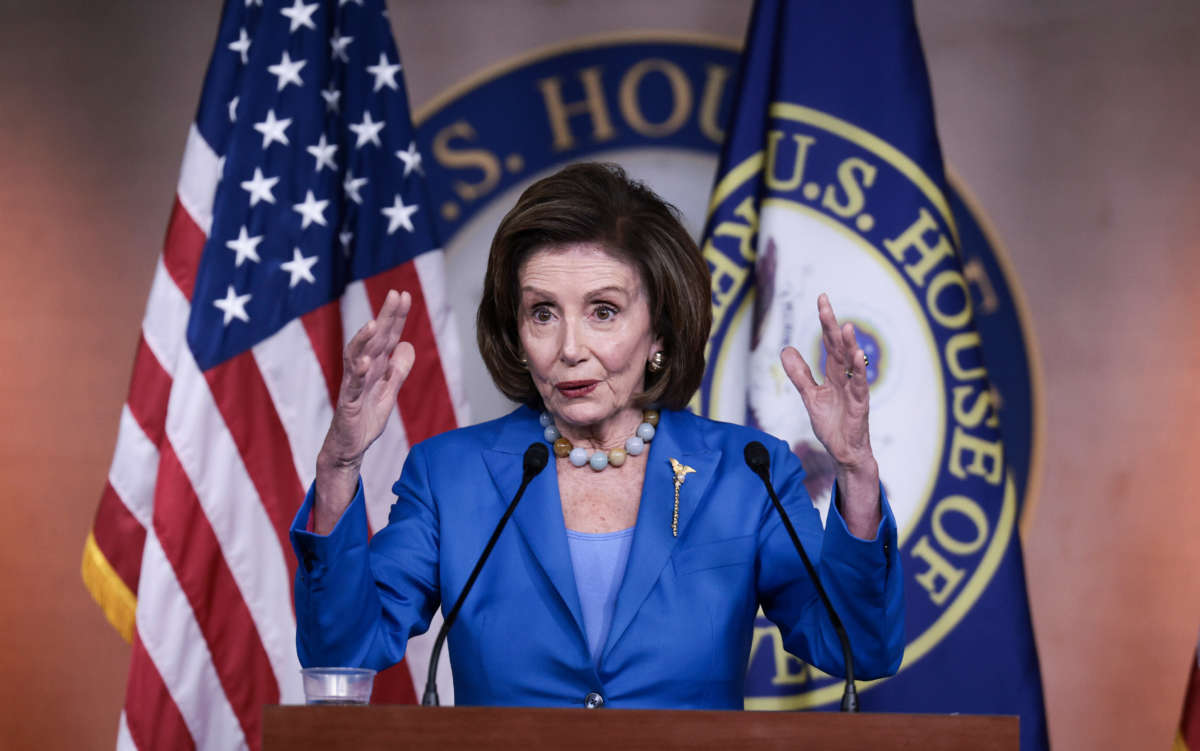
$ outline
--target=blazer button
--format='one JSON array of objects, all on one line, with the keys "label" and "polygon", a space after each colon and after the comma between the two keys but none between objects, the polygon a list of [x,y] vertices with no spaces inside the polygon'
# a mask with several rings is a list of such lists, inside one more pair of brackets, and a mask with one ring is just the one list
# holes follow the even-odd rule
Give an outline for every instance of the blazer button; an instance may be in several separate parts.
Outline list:
[{"label": "blazer button", "polygon": [[603,696],[596,692],[589,692],[584,699],[584,708],[591,709],[601,708],[605,705],[605,700]]}]

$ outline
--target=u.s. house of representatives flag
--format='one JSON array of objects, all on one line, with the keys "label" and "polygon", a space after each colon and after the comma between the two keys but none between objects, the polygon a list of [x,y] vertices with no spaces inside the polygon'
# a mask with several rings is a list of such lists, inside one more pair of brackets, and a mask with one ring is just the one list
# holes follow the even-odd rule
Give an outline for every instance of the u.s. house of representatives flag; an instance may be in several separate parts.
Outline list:
[{"label": "u.s. house of representatives flag", "polygon": [[[900,528],[907,601],[907,647],[901,671],[895,678],[861,685],[864,710],[1020,714],[1023,749],[1047,747],[1039,673],[1027,606],[1017,528],[1017,498],[1000,439],[999,404],[991,388],[962,267],[934,121],[930,90],[911,4],[905,0],[839,2],[760,0],[754,11],[702,246],[713,273],[714,324],[709,363],[697,406],[702,413],[726,420],[750,422],[790,442],[808,470],[807,486],[824,511],[829,501],[834,466],[815,439],[800,400],[779,364],[779,351],[791,343],[822,371],[825,363],[814,300],[827,291],[841,320],[853,322],[870,363],[872,441]],[[780,671],[782,648],[756,649],[747,684],[748,708],[826,707],[841,695],[839,682],[797,662]],[[766,626],[755,633],[761,641],[779,640]]]},{"label": "u.s. house of representatives flag", "polygon": [[343,343],[379,309],[388,288],[407,289],[415,300],[404,334],[416,346],[417,360],[384,435],[367,455],[363,471],[372,528],[385,523],[391,484],[410,444],[465,421],[449,307],[444,300],[442,258],[433,236],[421,154],[414,142],[399,58],[381,0],[226,2],[195,122],[188,133],[177,194],[146,310],[110,473],[83,555],[85,583],[133,648],[118,748],[258,748],[262,705],[302,701],[291,591],[294,562],[286,531],[315,470],[315,458],[337,399]]}]

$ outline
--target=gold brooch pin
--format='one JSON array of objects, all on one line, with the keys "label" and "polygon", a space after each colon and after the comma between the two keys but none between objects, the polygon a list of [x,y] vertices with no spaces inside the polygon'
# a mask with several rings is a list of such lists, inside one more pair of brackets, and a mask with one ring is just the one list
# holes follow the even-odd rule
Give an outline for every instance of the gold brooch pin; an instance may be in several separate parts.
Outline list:
[{"label": "gold brooch pin", "polygon": [[669,459],[671,464],[674,476],[674,505],[672,523],[671,527],[673,536],[678,537],[679,502],[679,495],[680,489],[687,475],[696,471],[694,468],[680,463],[674,458]]}]

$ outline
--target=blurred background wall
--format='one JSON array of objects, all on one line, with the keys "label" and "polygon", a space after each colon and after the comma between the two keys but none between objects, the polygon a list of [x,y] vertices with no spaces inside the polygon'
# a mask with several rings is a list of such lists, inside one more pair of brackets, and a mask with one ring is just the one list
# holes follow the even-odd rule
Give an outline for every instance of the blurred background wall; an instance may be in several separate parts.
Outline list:
[{"label": "blurred background wall", "polygon": [[[1039,352],[1046,427],[1040,486],[1025,539],[1030,598],[1041,657],[1052,745],[1057,749],[1169,748],[1200,623],[1200,480],[1200,426],[1200,159],[1200,6],[1185,0],[1036,2],[1007,0],[918,1],[917,7],[946,157],[993,220],[1024,291]],[[75,749],[112,747],[130,652],[92,603],[78,577],[80,554],[108,468],[140,322],[219,13],[218,2],[89,3],[77,0],[3,4],[0,45],[0,491],[6,537],[0,554],[0,746]],[[414,108],[478,69],[550,42],[603,31],[662,29],[704,31],[741,40],[750,2],[585,2],[542,0],[425,2],[390,0],[390,11]]]}]

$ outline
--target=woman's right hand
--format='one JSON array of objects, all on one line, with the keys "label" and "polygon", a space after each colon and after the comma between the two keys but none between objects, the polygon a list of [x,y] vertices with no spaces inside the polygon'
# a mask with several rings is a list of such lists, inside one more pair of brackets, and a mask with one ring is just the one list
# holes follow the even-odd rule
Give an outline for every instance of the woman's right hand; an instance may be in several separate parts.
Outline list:
[{"label": "woman's right hand", "polygon": [[314,510],[314,531],[323,535],[331,531],[355,494],[362,460],[366,450],[382,434],[391,410],[395,407],[398,392],[412,368],[416,354],[411,344],[399,340],[411,305],[410,293],[390,290],[376,319],[365,324],[348,343],[344,351],[343,374],[333,419],[317,459]]}]

